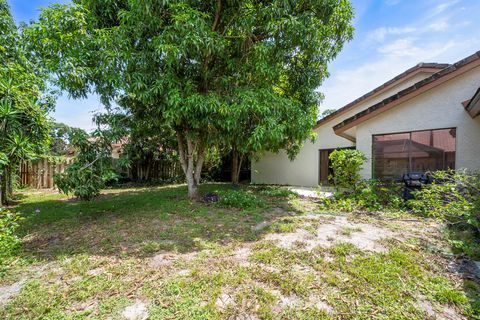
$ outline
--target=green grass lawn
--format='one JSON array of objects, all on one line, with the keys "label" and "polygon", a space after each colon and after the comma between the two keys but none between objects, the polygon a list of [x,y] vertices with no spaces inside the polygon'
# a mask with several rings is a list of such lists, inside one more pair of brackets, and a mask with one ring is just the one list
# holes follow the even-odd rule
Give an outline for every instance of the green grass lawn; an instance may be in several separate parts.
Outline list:
[{"label": "green grass lawn", "polygon": [[23,245],[17,257],[11,260],[1,275],[0,289],[21,283],[21,290],[0,307],[0,319],[123,319],[134,306],[139,313],[138,319],[148,314],[149,319],[445,319],[479,318],[479,284],[475,279],[467,280],[446,271],[447,258],[438,252],[449,250],[435,221],[403,219],[391,220],[381,216],[346,215],[338,216],[320,213],[314,200],[299,198],[282,188],[252,187],[233,189],[229,185],[213,184],[202,186],[202,192],[219,191],[224,201],[218,204],[191,203],[186,197],[186,186],[174,186],[107,190],[97,199],[90,202],[79,202],[55,193],[25,193],[14,210],[24,213],[21,230]]}]

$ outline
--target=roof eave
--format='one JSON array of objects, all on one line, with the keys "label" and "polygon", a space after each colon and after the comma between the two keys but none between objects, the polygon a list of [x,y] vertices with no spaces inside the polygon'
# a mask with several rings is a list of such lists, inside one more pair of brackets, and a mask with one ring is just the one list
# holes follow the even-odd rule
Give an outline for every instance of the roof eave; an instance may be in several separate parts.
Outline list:
[{"label": "roof eave", "polygon": [[472,118],[476,118],[480,113],[480,87],[476,92],[475,94],[469,102],[465,107],[466,110]]},{"label": "roof eave", "polygon": [[335,119],[343,114],[359,105],[360,103],[364,103],[370,99],[375,97],[396,85],[411,78],[416,75],[420,73],[434,73],[446,68],[451,65],[448,64],[432,63],[420,63],[381,85],[358,98],[344,106],[327,116],[317,121],[316,125],[314,126],[314,130],[316,129],[325,123]]},{"label": "roof eave", "polygon": [[454,64],[407,88],[362,111],[334,126],[334,132],[338,135],[355,126],[367,120],[372,118],[381,113],[388,110],[417,96],[472,69],[480,66],[480,50],[478,52]]}]

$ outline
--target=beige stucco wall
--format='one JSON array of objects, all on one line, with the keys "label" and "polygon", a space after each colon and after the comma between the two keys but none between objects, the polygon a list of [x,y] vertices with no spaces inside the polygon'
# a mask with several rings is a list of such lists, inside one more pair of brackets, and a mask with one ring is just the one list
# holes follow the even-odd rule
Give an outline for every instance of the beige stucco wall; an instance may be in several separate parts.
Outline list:
[{"label": "beige stucco wall", "polygon": [[356,129],[356,139],[357,149],[365,153],[368,159],[361,173],[363,178],[372,178],[372,135],[376,134],[391,133],[429,129],[434,129],[456,127],[456,169],[466,168],[480,170],[480,117],[472,119],[462,106],[461,102],[470,99],[480,86],[480,66],[470,71],[391,109],[369,120],[358,125]]},{"label": "beige stucco wall", "polygon": [[299,153],[293,161],[289,160],[285,152],[281,150],[278,154],[271,153],[267,153],[260,156],[258,161],[252,161],[251,179],[253,183],[279,184],[301,186],[308,186],[312,187],[318,185],[319,167],[319,149],[325,149],[354,146],[352,142],[335,134],[333,130],[334,125],[351,116],[386,98],[395,93],[406,88],[430,75],[427,73],[419,73],[395,86],[375,97],[367,100],[352,110],[324,124],[315,130],[317,134],[317,138],[315,142],[306,141]]}]

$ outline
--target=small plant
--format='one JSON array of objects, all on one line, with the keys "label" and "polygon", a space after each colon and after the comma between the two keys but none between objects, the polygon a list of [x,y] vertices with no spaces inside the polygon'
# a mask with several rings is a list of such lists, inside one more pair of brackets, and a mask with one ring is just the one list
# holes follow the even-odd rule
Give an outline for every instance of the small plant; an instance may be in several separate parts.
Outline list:
[{"label": "small plant", "polygon": [[355,199],[345,195],[342,193],[336,192],[333,197],[325,198],[321,198],[319,201],[319,206],[321,210],[328,211],[352,212],[357,211],[361,209]]},{"label": "small plant", "polygon": [[334,196],[330,198],[324,198],[320,201],[320,205],[323,210],[344,211],[365,211],[369,212],[382,211],[398,211],[402,209],[403,203],[401,196],[401,189],[399,185],[375,180],[361,180],[360,171],[366,159],[365,155],[357,150],[343,149],[333,151],[330,155],[330,160],[334,173],[330,178],[336,189]]},{"label": "small plant", "polygon": [[480,174],[471,174],[461,171],[448,170],[430,173],[433,182],[417,191],[413,192],[414,199],[408,201],[408,206],[412,212],[423,216],[434,217],[446,221],[450,225],[447,235],[454,251],[465,254],[474,258],[480,258]]},{"label": "small plant", "polygon": [[344,227],[340,232],[341,235],[350,237],[354,232],[358,232],[362,231],[362,229],[358,227]]},{"label": "small plant", "polygon": [[107,138],[95,137],[99,139],[89,139],[88,135],[81,129],[74,129],[71,133],[69,138],[72,144],[77,150],[77,155],[73,163],[66,169],[64,173],[56,174],[54,178],[56,184],[60,191],[66,194],[72,193],[81,200],[90,200],[99,195],[100,189],[104,188],[107,182],[115,179],[117,176],[113,169],[111,154],[111,144]]},{"label": "small plant", "polygon": [[370,212],[385,211],[394,212],[403,210],[403,201],[401,197],[401,188],[398,184],[384,182],[376,180],[365,180],[357,182],[356,190],[342,192],[338,191],[330,198],[324,198],[320,200],[320,205],[323,210],[342,211],[363,211]]},{"label": "small plant", "polygon": [[479,209],[480,207],[480,175],[476,174],[470,174],[450,170],[448,171],[438,171],[430,174],[433,180],[431,184],[425,185],[422,189],[413,192],[414,198],[408,202],[410,207],[413,212],[427,216],[440,218],[452,223],[466,222],[480,231]]},{"label": "small plant", "polygon": [[270,230],[273,232],[282,233],[286,233],[295,231],[299,226],[294,219],[290,218],[284,218],[274,222],[270,227]]},{"label": "small plant", "polygon": [[275,186],[265,186],[267,187],[263,187],[259,188],[260,194],[270,197],[294,197],[298,195],[294,192],[290,190],[285,187]]},{"label": "small plant", "polygon": [[360,150],[344,149],[339,149],[332,152],[329,157],[334,173],[330,178],[337,190],[340,188],[353,189],[353,190],[357,189],[358,185],[361,180],[361,177],[359,173],[366,159],[365,155]]},{"label": "small plant", "polygon": [[2,260],[9,257],[13,255],[20,245],[20,240],[15,233],[19,225],[21,218],[18,214],[12,212],[5,209],[0,209],[0,266]]},{"label": "small plant", "polygon": [[397,211],[402,209],[403,201],[401,197],[401,186],[397,184],[389,182],[385,182],[377,180],[366,180],[361,183],[356,198],[360,207],[369,211]]},{"label": "small plant", "polygon": [[265,205],[264,201],[258,198],[253,194],[249,192],[242,190],[227,190],[223,191],[218,191],[219,197],[219,204],[228,207],[245,208],[258,207],[262,207]]},{"label": "small plant", "polygon": [[359,249],[352,244],[347,242],[341,242],[334,245],[330,248],[330,253],[336,256],[340,257],[344,257],[354,253],[359,252]]}]

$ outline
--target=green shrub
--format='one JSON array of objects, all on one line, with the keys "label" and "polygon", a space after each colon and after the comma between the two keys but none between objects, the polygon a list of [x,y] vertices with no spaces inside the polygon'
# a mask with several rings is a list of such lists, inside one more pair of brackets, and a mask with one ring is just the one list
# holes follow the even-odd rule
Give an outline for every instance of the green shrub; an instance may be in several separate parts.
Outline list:
[{"label": "green shrub", "polygon": [[285,187],[275,186],[264,186],[266,187],[262,187],[258,188],[260,194],[270,197],[296,197],[297,195],[296,193],[292,191]]},{"label": "green shrub", "polygon": [[219,196],[219,204],[228,207],[244,208],[259,207],[266,205],[263,200],[258,198],[253,194],[244,190],[223,190],[218,192]]},{"label": "green shrub", "polygon": [[16,236],[15,232],[19,225],[20,216],[17,214],[12,212],[5,209],[0,208],[0,266],[2,260],[9,257],[13,255],[20,245],[20,239]]},{"label": "green shrub", "polygon": [[108,139],[98,136],[91,139],[82,129],[73,129],[69,134],[70,143],[76,148],[77,154],[74,159],[74,162],[67,167],[65,172],[54,175],[55,183],[61,192],[68,194],[72,193],[81,200],[90,200],[99,195],[100,189],[105,188],[107,182],[116,179],[117,175],[113,169],[113,164],[111,156],[111,144]]},{"label": "green shrub", "polygon": [[358,202],[360,206],[368,211],[380,211],[384,210],[391,211],[400,210],[403,204],[403,201],[401,196],[402,192],[402,188],[399,184],[388,182],[384,182],[376,180],[369,180],[363,182],[356,196]]},{"label": "green shrub", "polygon": [[357,150],[347,149],[339,149],[332,152],[329,157],[334,174],[329,177],[333,183],[336,188],[358,189],[358,183],[362,180],[359,173],[366,159],[365,155],[361,151]]},{"label": "green shrub", "polygon": [[320,198],[319,202],[319,206],[320,210],[331,211],[352,212],[361,210],[361,209],[355,199],[337,191],[332,197],[326,198]]},{"label": "green shrub", "polygon": [[465,255],[470,257],[476,260],[480,260],[480,241],[478,233],[473,228],[464,226],[456,226],[448,229],[445,234],[452,251],[455,254]]},{"label": "green shrub", "polygon": [[397,184],[384,182],[376,180],[364,180],[358,182],[355,190],[351,191],[336,192],[333,197],[320,199],[320,205],[323,210],[342,211],[365,211],[369,212],[382,211],[398,211],[402,209],[403,202],[401,196],[401,187]]},{"label": "green shrub", "polygon": [[473,258],[480,258],[480,174],[471,174],[461,171],[439,171],[431,173],[433,181],[431,184],[425,186],[420,190],[413,192],[414,199],[408,201],[408,205],[412,212],[424,216],[437,218],[446,221],[449,225],[446,235],[453,250],[456,253],[464,254]]},{"label": "green shrub", "polygon": [[469,174],[464,172],[448,171],[438,171],[430,174],[433,181],[431,184],[425,185],[422,189],[413,192],[414,199],[408,201],[409,206],[413,212],[424,216],[440,218],[451,223],[458,223],[465,222],[480,230],[479,210],[480,206],[480,175],[476,174]]}]

